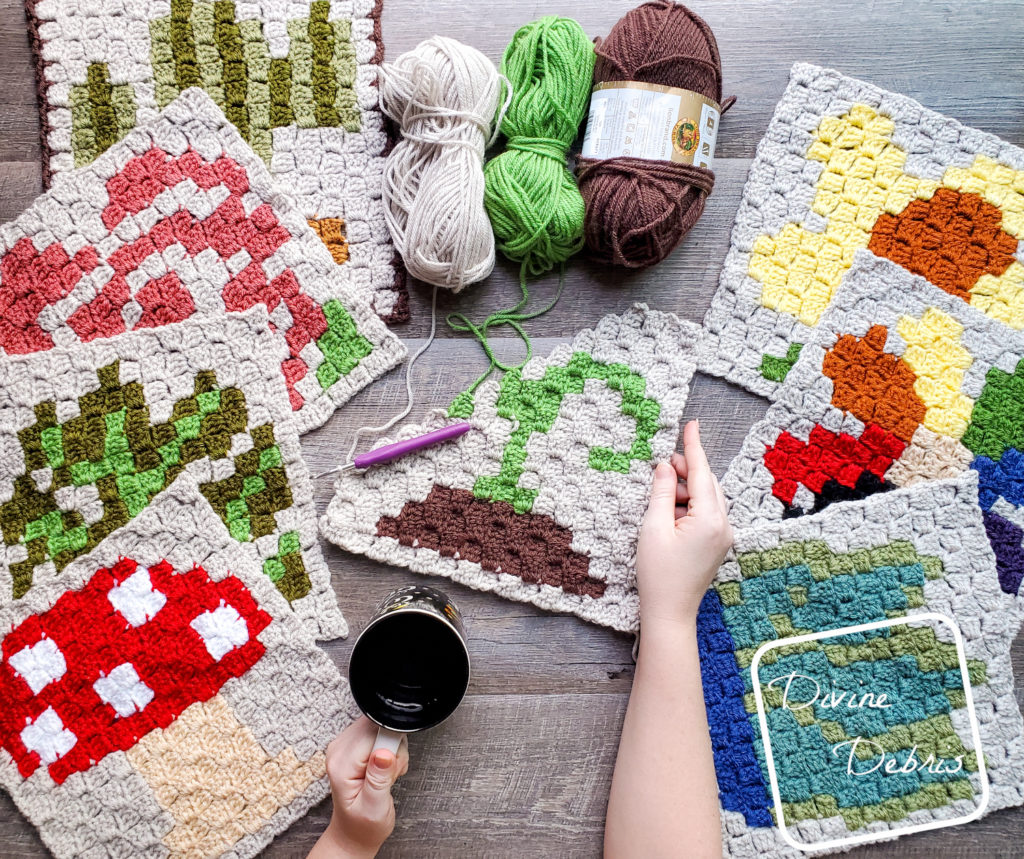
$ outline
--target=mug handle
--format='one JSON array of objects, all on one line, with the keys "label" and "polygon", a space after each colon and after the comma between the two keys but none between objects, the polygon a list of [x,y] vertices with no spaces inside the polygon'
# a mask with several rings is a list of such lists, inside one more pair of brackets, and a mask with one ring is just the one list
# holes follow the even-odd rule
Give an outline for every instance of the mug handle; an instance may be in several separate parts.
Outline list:
[{"label": "mug handle", "polygon": [[384,727],[379,727],[373,747],[370,754],[371,757],[379,749],[385,749],[396,755],[402,740],[406,735],[401,732],[396,732]]}]

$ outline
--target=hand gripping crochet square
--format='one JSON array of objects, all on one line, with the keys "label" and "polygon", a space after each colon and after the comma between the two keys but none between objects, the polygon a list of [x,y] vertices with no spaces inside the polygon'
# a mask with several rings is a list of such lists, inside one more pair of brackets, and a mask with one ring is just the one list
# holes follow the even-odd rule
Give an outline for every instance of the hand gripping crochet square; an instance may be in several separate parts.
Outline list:
[{"label": "hand gripping crochet square", "polygon": [[716,295],[705,319],[706,334],[699,369],[738,383],[758,394],[773,397],[835,295],[858,249],[866,249],[907,269],[1013,330],[1024,330],[1024,150],[928,109],[910,99],[826,69],[797,63],[751,166]]},{"label": "hand gripping crochet square", "polygon": [[405,349],[359,296],[350,270],[337,266],[290,199],[277,191],[269,174],[212,101],[199,90],[190,90],[169,105],[154,121],[135,130],[87,167],[62,177],[17,220],[0,228],[0,354],[27,354],[203,316],[264,305],[288,353],[280,365],[301,433],[320,425],[353,394],[403,360]]},{"label": "hand gripping crochet square", "polygon": [[984,522],[998,562],[1000,583],[1007,593],[1018,594],[1024,575],[1024,333],[1014,331],[896,264],[861,250],[816,332],[780,389],[777,401],[750,433],[721,483],[730,504],[730,518],[738,527],[819,510],[830,504],[972,469],[978,473]]},{"label": "hand gripping crochet square", "polygon": [[140,515],[66,568],[64,576],[33,588],[24,599],[0,608],[0,781],[56,856],[251,857],[328,793],[324,754],[329,741],[358,715],[346,682],[298,621],[251,556],[237,544],[189,476],[184,474]]},{"label": "hand gripping crochet square", "polygon": [[635,630],[638,620],[633,565],[639,528],[646,506],[655,463],[667,459],[676,446],[679,422],[694,368],[692,354],[700,329],[671,315],[638,305],[622,316],[610,315],[552,352],[456,398],[448,413],[434,412],[422,426],[407,426],[398,434],[403,440],[438,428],[456,417],[469,421],[474,428],[457,440],[423,450],[361,473],[344,472],[335,485],[335,495],[320,523],[323,535],[347,550],[420,572],[448,577],[463,584],[550,610],[571,612],[587,620],[621,630]]},{"label": "hand gripping crochet square", "polygon": [[159,0],[25,0],[37,63],[45,178],[89,164],[137,126],[147,122],[191,86],[205,90],[274,175],[280,188],[292,195],[361,298],[387,321],[405,321],[410,317],[403,270],[393,247],[384,217],[380,188],[388,139],[379,105],[377,71],[384,54],[380,33],[381,0]]},{"label": "hand gripping crochet square", "polygon": [[[703,684],[720,793],[725,855],[738,858],[806,856],[786,843],[778,826],[750,669],[756,651],[765,643],[805,634],[930,613],[943,615],[962,632],[973,707],[969,706],[953,632],[945,623],[891,626],[814,643],[790,645],[768,651],[759,661],[758,674],[786,829],[802,845],[877,833],[883,839],[911,826],[965,818],[982,806],[984,793],[972,731],[973,708],[989,787],[987,812],[1024,803],[1024,725],[1014,692],[1010,648],[1021,623],[1020,604],[1001,589],[977,501],[976,475],[970,473],[832,507],[817,514],[736,532],[734,550],[701,603],[697,622]],[[880,708],[829,707],[825,699],[844,692],[860,701],[865,693],[886,694],[888,706]],[[785,680],[795,674],[796,692],[786,704],[781,698]],[[813,678],[822,694],[803,684],[802,676]]]},{"label": "hand gripping crochet square", "polygon": [[311,486],[279,367],[284,346],[269,330],[263,308],[217,319],[195,320],[6,360],[0,366],[0,605],[23,599],[42,583],[62,579],[66,567],[143,512],[158,494],[188,471],[231,535],[256,562],[313,635],[325,640],[347,633],[318,544]]}]

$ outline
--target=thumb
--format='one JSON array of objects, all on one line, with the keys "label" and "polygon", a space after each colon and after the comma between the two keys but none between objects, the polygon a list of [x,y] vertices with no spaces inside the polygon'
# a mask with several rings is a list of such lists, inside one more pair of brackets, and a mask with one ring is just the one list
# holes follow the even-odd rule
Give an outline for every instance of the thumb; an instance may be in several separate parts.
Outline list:
[{"label": "thumb", "polygon": [[677,473],[670,464],[662,462],[656,466],[647,514],[647,518],[651,521],[670,525],[674,523],[676,500]]},{"label": "thumb", "polygon": [[398,773],[397,758],[394,754],[385,749],[377,749],[371,756],[367,766],[362,793],[362,799],[372,808],[384,814],[391,803],[390,790],[397,778]]}]

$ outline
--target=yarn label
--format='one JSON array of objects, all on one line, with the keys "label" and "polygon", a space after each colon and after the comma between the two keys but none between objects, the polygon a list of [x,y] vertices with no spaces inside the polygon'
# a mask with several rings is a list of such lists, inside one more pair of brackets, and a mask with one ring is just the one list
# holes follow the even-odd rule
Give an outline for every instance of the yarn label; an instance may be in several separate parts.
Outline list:
[{"label": "yarn label", "polygon": [[586,158],[605,159],[625,157],[674,162],[712,169],[720,114],[719,105],[696,92],[641,82],[600,82],[593,89],[581,155]]}]

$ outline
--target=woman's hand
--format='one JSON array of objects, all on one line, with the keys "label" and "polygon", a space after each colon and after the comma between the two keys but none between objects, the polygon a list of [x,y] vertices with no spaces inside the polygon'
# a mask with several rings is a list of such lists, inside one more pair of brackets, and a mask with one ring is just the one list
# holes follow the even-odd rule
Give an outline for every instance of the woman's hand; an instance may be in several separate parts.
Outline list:
[{"label": "woman's hand", "polygon": [[641,628],[646,629],[664,623],[694,623],[702,598],[732,543],[732,532],[728,521],[726,501],[716,478],[712,472],[701,444],[698,423],[691,420],[684,429],[684,454],[673,453],[670,464],[662,463],[657,466],[649,504],[639,539],[637,561],[637,581],[640,598]]},{"label": "woman's hand", "polygon": [[342,731],[327,747],[326,764],[333,800],[333,813],[329,826],[314,847],[309,859],[368,859],[375,855],[395,827],[395,811],[391,789],[397,779],[407,771],[409,759],[407,741],[403,738],[397,755],[381,748],[370,756],[378,727],[364,716]]}]

